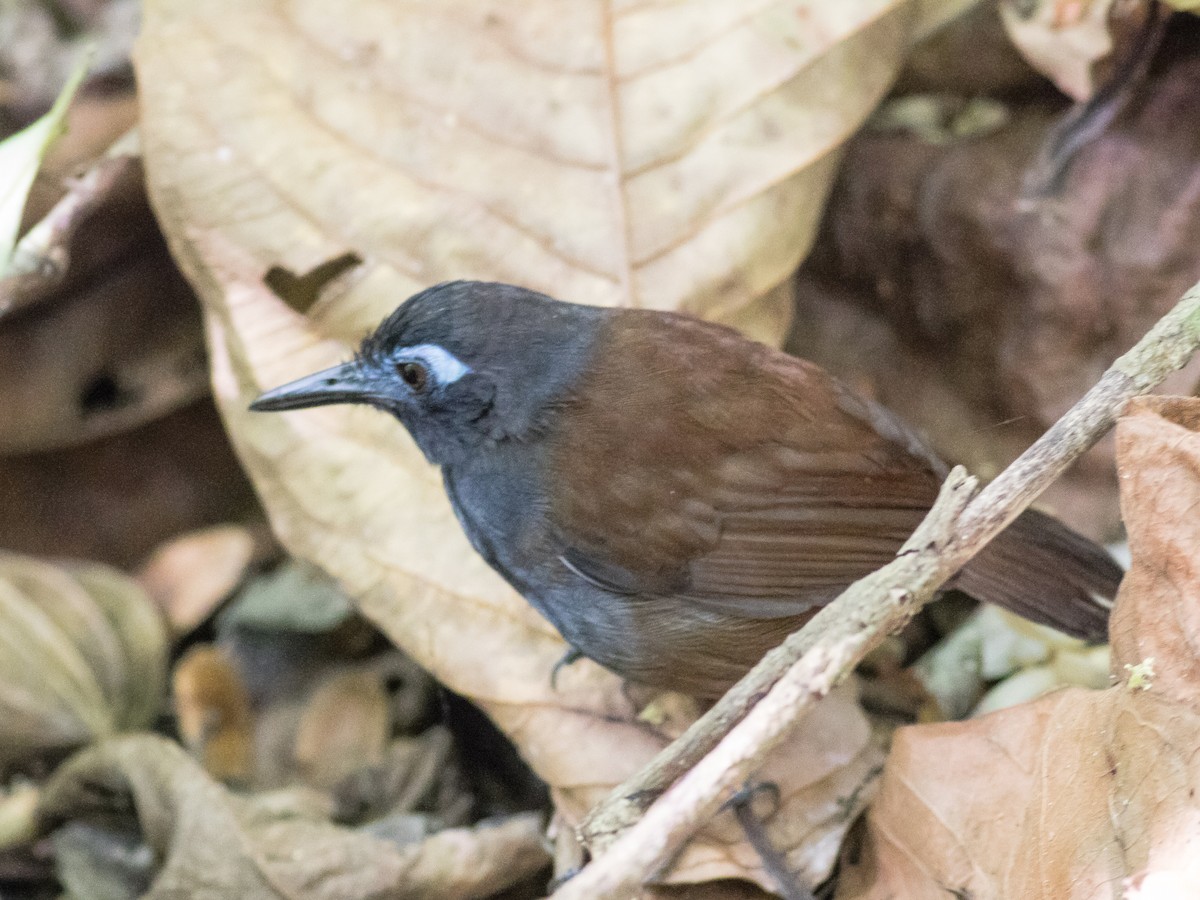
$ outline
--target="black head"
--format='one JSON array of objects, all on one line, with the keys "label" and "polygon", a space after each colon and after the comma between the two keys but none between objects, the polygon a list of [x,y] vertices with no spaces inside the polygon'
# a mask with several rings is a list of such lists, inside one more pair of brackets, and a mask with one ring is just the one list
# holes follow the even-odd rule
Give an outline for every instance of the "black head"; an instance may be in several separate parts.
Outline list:
[{"label": "black head", "polygon": [[418,293],[401,305],[365,340],[353,361],[306,377],[264,393],[251,404],[251,410],[284,411],[338,403],[362,403],[391,413],[406,426],[430,462],[441,465],[452,464],[489,442],[530,437],[544,427],[547,412],[569,391],[588,360],[600,321],[608,310],[565,303],[535,292],[506,284],[462,281],[441,284]]}]

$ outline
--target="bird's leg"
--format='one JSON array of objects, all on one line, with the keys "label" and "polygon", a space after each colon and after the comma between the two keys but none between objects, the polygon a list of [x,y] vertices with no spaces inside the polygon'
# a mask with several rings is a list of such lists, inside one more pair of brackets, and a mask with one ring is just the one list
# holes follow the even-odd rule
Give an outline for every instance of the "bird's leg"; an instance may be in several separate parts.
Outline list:
[{"label": "bird's leg", "polygon": [[567,650],[564,654],[555,664],[552,669],[550,676],[550,684],[552,689],[557,689],[557,680],[560,670],[583,658],[584,654],[573,646],[569,646]]},{"label": "bird's leg", "polygon": [[[797,878],[788,868],[785,855],[772,844],[764,823],[778,808],[781,800],[778,786],[770,782],[748,783],[722,806],[733,812],[748,842],[759,856],[765,870],[775,883],[777,892],[786,900],[815,900],[815,894],[799,882]],[[761,816],[753,809],[754,801],[759,794],[766,794],[772,798],[773,808],[766,816]]]}]

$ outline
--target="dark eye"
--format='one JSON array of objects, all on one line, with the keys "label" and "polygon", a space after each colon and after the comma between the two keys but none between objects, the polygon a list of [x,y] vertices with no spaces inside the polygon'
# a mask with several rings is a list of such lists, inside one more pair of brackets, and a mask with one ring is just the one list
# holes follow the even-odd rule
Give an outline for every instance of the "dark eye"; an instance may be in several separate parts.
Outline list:
[{"label": "dark eye", "polygon": [[428,375],[426,368],[417,362],[401,362],[396,365],[396,370],[404,382],[415,392],[421,392],[427,387]]}]

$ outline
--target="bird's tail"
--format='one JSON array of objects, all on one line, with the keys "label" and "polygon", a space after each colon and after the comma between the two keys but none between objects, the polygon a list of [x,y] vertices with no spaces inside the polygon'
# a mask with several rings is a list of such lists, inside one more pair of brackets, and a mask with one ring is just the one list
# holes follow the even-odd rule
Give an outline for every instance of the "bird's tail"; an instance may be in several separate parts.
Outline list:
[{"label": "bird's tail", "polygon": [[1023,617],[1088,641],[1101,642],[1107,640],[1108,618],[1123,570],[1103,549],[1050,516],[1033,510],[1026,510],[971,561],[957,577],[954,586],[979,600],[995,603]]}]

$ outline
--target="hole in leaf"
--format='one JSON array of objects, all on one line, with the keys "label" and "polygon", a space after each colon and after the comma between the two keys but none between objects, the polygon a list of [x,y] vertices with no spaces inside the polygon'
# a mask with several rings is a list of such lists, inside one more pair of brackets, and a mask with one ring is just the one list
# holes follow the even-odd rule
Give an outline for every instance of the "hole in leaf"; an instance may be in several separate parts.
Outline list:
[{"label": "hole in leaf", "polygon": [[347,253],[322,263],[303,275],[298,276],[283,267],[273,266],[265,275],[264,282],[277,296],[298,312],[307,313],[327,286],[346,271],[361,264],[363,259],[354,253]]},{"label": "hole in leaf", "polygon": [[122,404],[122,393],[115,379],[107,373],[101,373],[85,384],[80,394],[79,403],[80,409],[84,416],[92,415],[112,410]]}]

